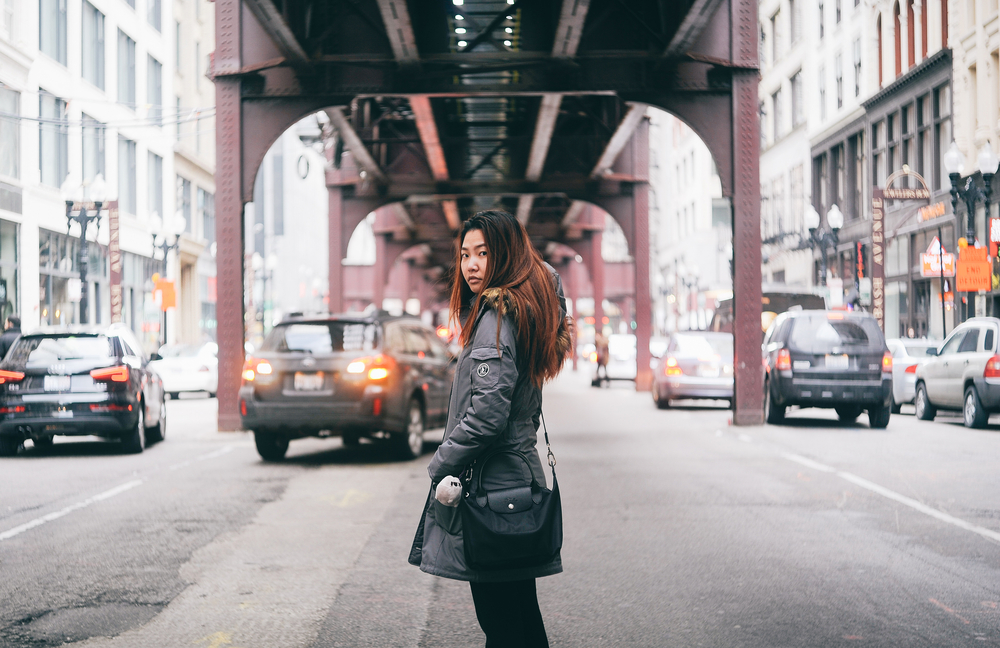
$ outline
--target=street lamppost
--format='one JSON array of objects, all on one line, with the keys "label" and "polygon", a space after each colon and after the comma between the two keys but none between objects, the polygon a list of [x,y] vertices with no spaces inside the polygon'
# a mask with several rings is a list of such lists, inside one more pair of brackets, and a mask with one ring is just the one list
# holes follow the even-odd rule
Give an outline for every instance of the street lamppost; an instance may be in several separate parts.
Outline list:
[{"label": "street lamppost", "polygon": [[87,279],[89,263],[89,249],[87,237],[89,225],[92,221],[99,221],[102,207],[107,199],[107,186],[102,174],[97,174],[87,187],[90,200],[95,204],[92,212],[87,211],[88,204],[84,202],[84,185],[78,184],[72,176],[68,176],[61,189],[66,206],[67,236],[69,236],[73,222],[79,223],[80,229],[78,260],[81,286],[79,322],[83,324],[88,323],[89,301],[89,289]]},{"label": "street lamppost", "polygon": [[[165,223],[158,213],[154,211],[150,217],[152,228],[155,233],[153,237],[154,258],[156,254],[156,250],[160,250],[162,255],[163,269],[164,278],[168,278],[167,263],[169,252],[178,249],[181,234],[186,228],[186,220],[179,211],[169,224]],[[167,344],[167,314],[164,309],[163,316],[163,344]],[[168,235],[173,236],[173,242],[168,242]]]},{"label": "street lamppost", "polygon": [[815,250],[816,246],[820,247],[821,253],[820,257],[821,265],[820,271],[821,285],[827,286],[827,246],[832,247],[835,253],[839,240],[839,231],[842,227],[844,220],[842,212],[837,205],[833,204],[829,208],[826,219],[831,231],[820,230],[820,216],[812,205],[807,206],[804,216],[804,222],[810,233],[809,244],[811,250]]},{"label": "street lamppost", "polygon": [[[992,180],[997,171],[1000,161],[987,140],[977,156],[977,161],[984,185],[981,190],[975,183],[971,175],[967,178],[964,189],[959,184],[964,167],[964,158],[954,140],[943,158],[944,168],[949,174],[953,212],[956,216],[959,199],[964,200],[966,207],[966,244],[975,245],[976,236],[975,227],[975,218],[976,204],[982,199],[985,207],[985,222],[988,228],[989,223],[992,188]],[[964,318],[968,318],[971,305],[968,293],[966,299]]]}]

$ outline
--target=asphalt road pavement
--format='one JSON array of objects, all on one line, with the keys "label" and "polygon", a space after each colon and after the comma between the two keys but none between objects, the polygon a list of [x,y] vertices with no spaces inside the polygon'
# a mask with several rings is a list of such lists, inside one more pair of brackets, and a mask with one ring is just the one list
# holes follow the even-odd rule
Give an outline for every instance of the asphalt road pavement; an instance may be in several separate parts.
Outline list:
[{"label": "asphalt road pavement", "polygon": [[[959,646],[1000,644],[1000,509],[998,505],[1000,424],[973,432],[952,417],[926,422],[895,414],[886,430],[870,430],[864,418],[845,426],[824,410],[791,411],[785,426],[733,428],[722,405],[688,403],[663,411],[625,385],[595,390],[583,369],[565,374],[545,390],[545,410],[560,478],[565,518],[564,574],[539,580],[539,596],[552,646]],[[429,483],[425,468],[435,444],[417,461],[398,462],[378,443],[345,449],[337,439],[293,441],[287,462],[260,462],[249,434],[216,433],[214,399],[171,400],[167,438],[140,455],[122,455],[114,443],[62,438],[46,453],[27,446],[17,457],[0,460],[0,646],[173,647],[244,648],[361,646],[450,647],[483,645],[467,584],[427,576],[405,562]]]}]

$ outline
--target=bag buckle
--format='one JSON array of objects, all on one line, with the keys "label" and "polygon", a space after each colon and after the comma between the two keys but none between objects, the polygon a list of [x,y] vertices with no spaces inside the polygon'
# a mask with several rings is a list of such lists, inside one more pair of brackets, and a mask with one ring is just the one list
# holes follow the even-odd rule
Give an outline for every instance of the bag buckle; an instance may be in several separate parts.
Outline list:
[{"label": "bag buckle", "polygon": [[557,462],[555,457],[549,446],[547,454],[548,465],[553,468],[554,468]]}]

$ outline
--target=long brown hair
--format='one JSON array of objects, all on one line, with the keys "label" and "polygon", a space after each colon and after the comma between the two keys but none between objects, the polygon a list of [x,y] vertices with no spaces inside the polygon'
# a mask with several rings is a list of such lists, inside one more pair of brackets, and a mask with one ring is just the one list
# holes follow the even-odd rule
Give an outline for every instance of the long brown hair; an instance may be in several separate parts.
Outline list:
[{"label": "long brown hair", "polygon": [[[554,378],[561,368],[564,358],[557,345],[560,328],[566,326],[561,313],[551,274],[531,242],[523,225],[512,214],[499,210],[480,211],[464,223],[458,238],[456,271],[450,301],[450,314],[453,322],[460,322],[463,309],[472,297],[476,297],[463,324],[461,339],[463,346],[468,345],[471,340],[485,293],[499,291],[497,305],[499,320],[509,311],[516,321],[519,365],[528,375],[534,385],[540,387],[544,381]],[[482,232],[487,251],[487,265],[480,292],[476,296],[468,285],[461,271],[461,247],[467,234],[474,229]],[[499,322],[496,342],[499,348]]]}]

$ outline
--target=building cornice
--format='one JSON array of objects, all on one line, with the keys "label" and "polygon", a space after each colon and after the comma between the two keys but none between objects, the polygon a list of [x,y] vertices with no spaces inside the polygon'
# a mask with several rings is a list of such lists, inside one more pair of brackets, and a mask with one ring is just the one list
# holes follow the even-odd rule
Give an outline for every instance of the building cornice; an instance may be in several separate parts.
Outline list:
[{"label": "building cornice", "polygon": [[859,106],[823,131],[810,138],[810,148],[814,151],[819,148],[825,148],[825,144],[836,141],[839,142],[847,136],[852,134],[858,130],[859,126],[863,126],[866,111],[863,106]]},{"label": "building cornice", "polygon": [[950,71],[952,67],[952,49],[946,48],[938,51],[892,83],[862,103],[863,108],[868,111],[904,92],[908,87],[924,77],[936,72],[946,69]]}]

